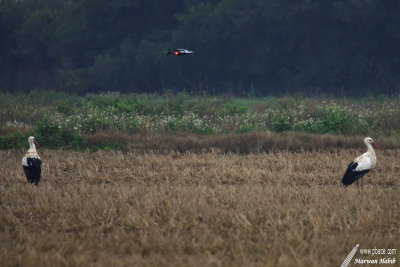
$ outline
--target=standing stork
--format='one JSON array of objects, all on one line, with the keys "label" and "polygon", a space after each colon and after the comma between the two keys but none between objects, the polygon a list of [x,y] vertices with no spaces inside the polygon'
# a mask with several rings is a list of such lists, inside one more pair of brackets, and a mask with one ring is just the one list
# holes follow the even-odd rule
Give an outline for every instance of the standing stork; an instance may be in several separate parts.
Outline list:
[{"label": "standing stork", "polygon": [[377,162],[375,152],[372,146],[376,148],[381,149],[378,145],[374,143],[371,137],[365,137],[364,142],[367,147],[367,152],[356,158],[349,165],[342,179],[343,186],[348,186],[357,181],[362,178],[365,174],[369,172],[369,170],[375,166]]},{"label": "standing stork", "polygon": [[33,136],[28,137],[28,141],[30,148],[22,159],[22,165],[27,178],[28,182],[33,183],[37,186],[40,180],[41,170],[41,163],[42,163],[38,154],[37,155],[36,145],[38,148],[40,147]]}]

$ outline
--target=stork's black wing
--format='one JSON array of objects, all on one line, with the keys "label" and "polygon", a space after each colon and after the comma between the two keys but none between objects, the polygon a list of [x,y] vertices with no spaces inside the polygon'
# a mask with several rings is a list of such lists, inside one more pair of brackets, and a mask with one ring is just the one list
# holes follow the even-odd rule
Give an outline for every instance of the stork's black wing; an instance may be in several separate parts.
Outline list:
[{"label": "stork's black wing", "polygon": [[29,166],[23,166],[24,171],[26,175],[28,182],[33,183],[35,183],[37,186],[40,180],[41,172],[41,160],[37,158],[27,158],[27,165]]},{"label": "stork's black wing", "polygon": [[358,164],[357,162],[351,162],[348,167],[342,179],[342,182],[344,186],[348,186],[364,176],[365,174],[369,172],[369,169],[358,171],[354,170],[357,168]]}]

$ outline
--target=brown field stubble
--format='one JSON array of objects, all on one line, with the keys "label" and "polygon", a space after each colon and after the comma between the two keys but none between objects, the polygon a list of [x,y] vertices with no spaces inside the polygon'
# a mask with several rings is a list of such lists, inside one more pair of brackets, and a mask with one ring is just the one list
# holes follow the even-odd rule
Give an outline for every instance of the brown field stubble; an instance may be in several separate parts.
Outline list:
[{"label": "brown field stubble", "polygon": [[[91,135],[85,135],[85,144],[89,147],[94,147],[97,145],[107,145],[120,144],[127,150],[138,150],[147,151],[149,150],[161,152],[169,151],[190,152],[209,152],[214,151],[220,153],[238,153],[242,154],[253,153],[266,153],[284,151],[298,152],[305,151],[335,151],[339,149],[362,149],[363,146],[362,141],[365,136],[324,135],[290,132],[275,133],[269,131],[244,134],[199,135],[184,133],[177,133],[157,134],[153,133],[139,134],[131,134],[124,132],[114,132],[105,130]],[[400,140],[396,138],[386,137],[382,136],[378,141],[379,145],[387,149],[400,149]]]},{"label": "brown field stubble", "polygon": [[365,149],[361,144],[360,149],[319,151],[229,154],[211,152],[193,153],[137,151],[133,150],[124,152],[110,151],[82,152],[45,150],[40,152],[43,162],[42,180],[39,189],[26,183],[20,161],[25,151],[0,151],[2,162],[0,173],[0,266],[130,266],[134,265],[172,266],[339,266],[357,242],[361,248],[400,248],[399,230],[400,226],[399,162],[400,150],[386,150],[378,153],[379,162],[376,168],[365,176],[363,192],[354,185],[347,188],[340,187],[340,179],[350,160]]}]

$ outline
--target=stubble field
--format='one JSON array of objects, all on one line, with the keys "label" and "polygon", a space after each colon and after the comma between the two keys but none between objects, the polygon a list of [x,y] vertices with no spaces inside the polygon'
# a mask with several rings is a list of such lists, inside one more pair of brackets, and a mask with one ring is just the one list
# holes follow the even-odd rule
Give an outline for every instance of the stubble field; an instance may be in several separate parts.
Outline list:
[{"label": "stubble field", "polygon": [[[294,151],[276,151],[265,153],[224,153],[217,151],[178,152],[137,150],[84,152],[49,150],[39,151],[43,161],[41,182],[38,188],[26,183],[20,161],[25,151],[0,151],[2,162],[0,169],[0,266],[245,266],[339,266],[354,246],[359,243],[361,248],[400,248],[399,149],[390,149],[378,152],[378,166],[365,177],[361,191],[354,185],[344,189],[339,182],[349,162],[366,149],[361,142],[358,149],[341,149]],[[359,258],[370,259],[375,257],[357,254]]]}]

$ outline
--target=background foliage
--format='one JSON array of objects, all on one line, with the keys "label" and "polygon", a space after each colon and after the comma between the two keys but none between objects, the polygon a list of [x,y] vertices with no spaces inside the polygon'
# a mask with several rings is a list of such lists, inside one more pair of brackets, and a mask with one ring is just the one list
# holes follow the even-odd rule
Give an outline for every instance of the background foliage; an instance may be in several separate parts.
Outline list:
[{"label": "background foliage", "polygon": [[[83,0],[61,1],[37,0],[0,0],[0,91],[63,90],[72,93],[82,93],[102,91],[113,91],[147,93],[171,91],[178,92],[185,88],[189,93],[232,94],[243,96],[297,94],[324,94],[330,96],[386,95],[398,94],[400,86],[400,65],[398,48],[400,44],[400,2],[396,0],[346,0],[324,1],[315,0],[299,1],[283,0],[275,1],[253,0],[179,0],[167,1],[161,0],[143,1],[137,0],[95,1]],[[178,47],[196,50],[195,56],[185,57],[166,57],[167,50]]]},{"label": "background foliage", "polygon": [[15,95],[9,94],[0,94],[0,148],[5,149],[26,147],[26,138],[33,134],[43,146],[49,148],[80,149],[88,147],[120,149],[133,142],[129,136],[141,136],[170,135],[180,136],[195,135],[226,135],[265,132],[283,132],[290,131],[314,134],[324,134],[354,136],[359,135],[369,135],[382,138],[390,138],[396,143],[400,143],[400,98],[366,98],[359,100],[344,98],[327,100],[315,98],[292,97],[236,98],[191,96],[184,92],[174,95],[121,94],[117,93],[97,94],[89,94],[79,97],[47,90],[46,92]]}]

